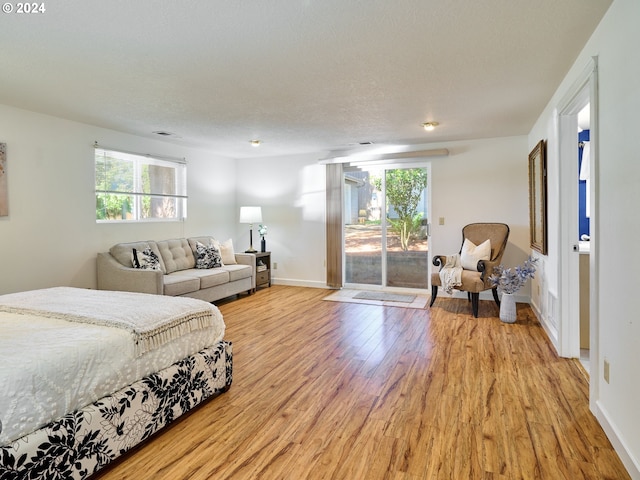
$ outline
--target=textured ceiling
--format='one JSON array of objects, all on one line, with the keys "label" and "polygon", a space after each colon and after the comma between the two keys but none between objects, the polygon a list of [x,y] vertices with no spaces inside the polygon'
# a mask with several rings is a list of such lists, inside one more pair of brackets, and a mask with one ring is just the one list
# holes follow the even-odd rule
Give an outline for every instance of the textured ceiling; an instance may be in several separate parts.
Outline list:
[{"label": "textured ceiling", "polygon": [[[37,14],[3,14],[0,18],[0,103],[156,139],[155,131],[170,131],[180,136],[165,141],[209,149],[220,155],[237,158],[347,149],[364,141],[379,144],[412,144],[527,134],[612,1],[608,0],[289,0],[237,1],[63,0],[45,3],[46,12]],[[428,134],[420,124],[434,119],[442,125]],[[256,138],[264,142],[260,148],[250,147],[249,140]]]}]

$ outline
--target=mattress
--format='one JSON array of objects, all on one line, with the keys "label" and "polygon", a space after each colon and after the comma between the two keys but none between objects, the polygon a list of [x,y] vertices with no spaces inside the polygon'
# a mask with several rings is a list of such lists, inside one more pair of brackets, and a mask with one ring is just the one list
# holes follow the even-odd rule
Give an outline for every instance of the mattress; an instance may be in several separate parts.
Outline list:
[{"label": "mattress", "polygon": [[0,312],[0,445],[5,445],[68,413],[75,411],[146,376],[169,366],[187,356],[222,340],[224,333],[224,323],[218,309],[213,307],[216,314],[214,325],[189,332],[140,355],[129,331],[121,328],[82,323],[28,313]]}]

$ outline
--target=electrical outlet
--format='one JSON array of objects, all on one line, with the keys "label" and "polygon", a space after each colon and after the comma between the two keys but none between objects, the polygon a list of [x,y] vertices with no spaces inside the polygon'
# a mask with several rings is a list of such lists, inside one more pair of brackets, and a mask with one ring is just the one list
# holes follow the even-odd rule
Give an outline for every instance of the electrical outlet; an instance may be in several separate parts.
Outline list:
[{"label": "electrical outlet", "polygon": [[278,268],[278,263],[276,262],[273,263],[273,268],[274,270]]},{"label": "electrical outlet", "polygon": [[445,217],[439,217],[439,225],[445,225]]},{"label": "electrical outlet", "polygon": [[605,357],[604,362],[603,375],[604,379],[608,384],[610,380],[610,364],[608,360]]}]

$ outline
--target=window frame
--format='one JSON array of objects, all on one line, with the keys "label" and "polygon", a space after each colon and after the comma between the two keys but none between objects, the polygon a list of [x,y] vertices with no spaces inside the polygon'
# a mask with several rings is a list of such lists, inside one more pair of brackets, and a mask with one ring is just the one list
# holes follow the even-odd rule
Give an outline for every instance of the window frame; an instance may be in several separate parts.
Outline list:
[{"label": "window frame", "polygon": [[[94,146],[94,159],[95,213],[96,223],[131,223],[184,221],[187,217],[187,163],[185,159],[132,152],[99,146],[96,142]],[[107,175],[107,157],[124,163],[130,162],[131,178],[126,179],[130,187],[108,185],[98,185],[100,168],[104,169],[106,181]],[[120,216],[111,216],[107,213],[103,219],[99,215],[99,204],[100,198],[104,201],[106,196],[123,196],[129,198],[127,213]],[[169,185],[169,191],[154,190],[151,181],[145,189],[144,173],[149,174],[149,167],[158,167],[171,169],[173,173]],[[154,200],[165,199],[174,200],[167,206],[174,209],[175,214],[171,216],[159,216],[151,214]],[[143,205],[145,197],[151,200],[150,215],[145,215]]]}]

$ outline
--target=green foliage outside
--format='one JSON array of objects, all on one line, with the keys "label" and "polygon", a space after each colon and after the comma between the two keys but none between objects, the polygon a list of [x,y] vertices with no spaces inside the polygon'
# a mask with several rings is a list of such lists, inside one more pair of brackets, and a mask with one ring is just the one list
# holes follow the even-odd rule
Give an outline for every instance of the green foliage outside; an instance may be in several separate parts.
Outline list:
[{"label": "green foliage outside", "polygon": [[[416,236],[419,231],[423,215],[422,212],[418,212],[418,206],[421,196],[427,185],[427,174],[425,170],[420,168],[412,169],[395,169],[386,171],[386,196],[388,205],[392,205],[399,218],[387,218],[393,232],[399,235],[402,249],[407,251],[411,242]],[[372,178],[374,185],[378,190],[382,190],[382,178]]]},{"label": "green foliage outside", "polygon": [[[119,159],[108,157],[100,157],[96,162],[96,167],[95,174],[97,191],[129,192],[133,191],[133,166],[132,162],[126,162]],[[125,194],[107,193],[96,193],[96,219],[103,220],[126,219],[132,208],[130,196]]]},{"label": "green foliage outside", "polygon": [[[132,211],[134,201],[133,196],[127,193],[134,191],[134,166],[132,162],[110,157],[100,157],[96,162],[95,178],[96,182],[96,220],[116,220],[129,218]],[[146,193],[150,192],[150,182],[149,165],[143,165],[141,174],[142,186],[142,191]],[[151,211],[151,197],[145,195],[140,198],[141,204],[141,218],[149,218]],[[101,193],[103,192],[124,192],[122,193]]]}]

